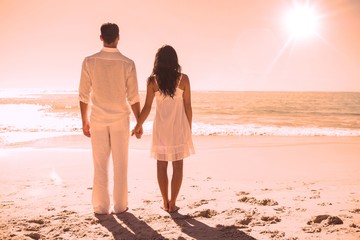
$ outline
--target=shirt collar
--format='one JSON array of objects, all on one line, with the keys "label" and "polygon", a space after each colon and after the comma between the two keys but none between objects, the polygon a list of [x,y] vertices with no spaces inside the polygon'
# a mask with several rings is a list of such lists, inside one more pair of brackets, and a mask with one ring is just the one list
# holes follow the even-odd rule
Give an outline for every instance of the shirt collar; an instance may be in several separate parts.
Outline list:
[{"label": "shirt collar", "polygon": [[120,51],[116,48],[113,48],[103,47],[101,51],[108,52],[118,52]]}]

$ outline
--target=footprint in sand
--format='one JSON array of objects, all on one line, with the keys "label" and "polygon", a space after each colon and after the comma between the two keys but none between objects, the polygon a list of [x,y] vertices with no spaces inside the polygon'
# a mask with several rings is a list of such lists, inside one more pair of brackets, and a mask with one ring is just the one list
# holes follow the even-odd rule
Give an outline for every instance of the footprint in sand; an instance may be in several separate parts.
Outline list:
[{"label": "footprint in sand", "polygon": [[237,226],[246,227],[249,225],[252,226],[261,226],[266,225],[260,221],[257,221],[257,217],[259,216],[258,210],[255,208],[256,209],[251,209],[247,211],[246,211],[239,209],[235,209],[231,211],[235,213],[236,214],[232,214],[232,216],[237,215],[240,213],[244,214],[244,217],[237,220],[235,223]]},{"label": "footprint in sand", "polygon": [[238,225],[246,225],[246,226],[250,224],[253,220],[253,218],[251,217],[245,217],[245,218],[238,220],[236,220],[235,224]]},{"label": "footprint in sand", "polygon": [[263,206],[273,206],[278,205],[278,202],[274,201],[276,200],[269,199],[257,200],[256,198],[252,197],[244,197],[240,199],[237,201],[247,203],[260,205]]},{"label": "footprint in sand", "polygon": [[144,200],[143,203],[148,205],[149,204],[153,203],[152,202],[151,200]]},{"label": "footprint in sand", "polygon": [[70,210],[64,210],[60,213],[63,215],[67,215],[66,216],[68,215],[77,214],[77,212]]},{"label": "footprint in sand", "polygon": [[92,225],[98,224],[100,222],[99,219],[92,217],[88,217],[84,219],[87,221]]},{"label": "footprint in sand", "polygon": [[323,226],[336,225],[343,224],[343,220],[336,216],[332,216],[325,214],[323,215],[319,215],[312,217],[312,219],[307,222],[307,225],[315,225],[315,226],[320,224]]},{"label": "footprint in sand", "polygon": [[271,224],[275,224],[282,221],[281,220],[279,217],[275,216],[261,216],[260,219],[257,217],[248,217],[248,221],[251,220],[250,226],[252,227],[257,226],[266,226]]},{"label": "footprint in sand", "polygon": [[317,205],[322,206],[329,206],[333,204],[331,203],[324,202],[322,203],[317,204]]},{"label": "footprint in sand", "polygon": [[286,210],[287,209],[283,206],[279,207],[275,207],[274,210],[278,212],[285,212]]},{"label": "footprint in sand", "polygon": [[250,225],[252,227],[259,226],[263,226],[261,227],[266,226],[266,223],[262,221],[258,220],[254,220]]},{"label": "footprint in sand", "polygon": [[303,182],[304,187],[305,186],[309,186],[314,185],[317,183],[315,182],[308,182],[310,183]]},{"label": "footprint in sand", "polygon": [[322,231],[322,228],[318,227],[314,227],[310,226],[308,227],[303,227],[302,230],[306,233],[318,233]]},{"label": "footprint in sand", "polygon": [[10,207],[14,205],[14,201],[2,201],[0,206],[3,208],[4,207]]},{"label": "footprint in sand", "polygon": [[45,224],[45,221],[42,219],[34,219],[26,221],[29,223],[35,223],[41,225]]},{"label": "footprint in sand", "polygon": [[205,200],[203,199],[199,201],[189,205],[187,206],[191,209],[196,208],[209,203],[209,201],[215,201],[216,199]]},{"label": "footprint in sand", "polygon": [[285,232],[283,232],[276,230],[264,230],[266,231],[261,231],[260,234],[269,235],[270,238],[283,239],[281,238],[285,237]]},{"label": "footprint in sand", "polygon": [[262,221],[267,222],[271,224],[275,224],[282,221],[281,220],[279,217],[275,216],[262,216],[261,219]]},{"label": "footprint in sand", "polygon": [[352,213],[354,213],[359,214],[360,213],[360,209],[358,208],[354,209],[349,211]]},{"label": "footprint in sand", "polygon": [[212,188],[212,192],[222,192],[225,190],[218,188]]},{"label": "footprint in sand", "polygon": [[311,193],[313,195],[308,198],[312,199],[319,199],[320,197],[320,191],[315,190],[311,190]]},{"label": "footprint in sand", "polygon": [[209,209],[204,209],[206,210],[199,211],[193,212],[195,213],[188,215],[193,218],[199,217],[210,218],[212,218],[214,216],[216,216],[218,214],[217,211]]},{"label": "footprint in sand", "polygon": [[239,192],[238,193],[237,191],[236,196],[243,196],[251,194],[249,192],[241,191]]},{"label": "footprint in sand", "polygon": [[40,230],[40,226],[36,225],[28,225],[30,226],[26,226],[25,229],[27,231],[36,231]]},{"label": "footprint in sand", "polygon": [[25,234],[25,236],[30,237],[32,239],[33,239],[37,240],[42,238],[42,235],[38,234],[40,233],[35,233],[33,232],[31,233]]},{"label": "footprint in sand", "polygon": [[297,196],[292,199],[295,201],[305,201],[306,199],[306,197],[302,196]]},{"label": "footprint in sand", "polygon": [[360,225],[357,225],[353,223],[349,225],[349,227],[359,229],[358,231],[360,231]]},{"label": "footprint in sand", "polygon": [[226,210],[221,213],[223,213],[229,216],[237,215],[241,213],[242,214],[246,213],[246,211],[240,208],[233,208],[235,209]]}]

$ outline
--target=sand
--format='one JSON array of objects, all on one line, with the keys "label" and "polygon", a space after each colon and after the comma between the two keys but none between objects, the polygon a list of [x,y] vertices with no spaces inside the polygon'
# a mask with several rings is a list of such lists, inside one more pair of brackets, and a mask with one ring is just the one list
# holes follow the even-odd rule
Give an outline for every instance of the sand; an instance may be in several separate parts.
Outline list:
[{"label": "sand", "polygon": [[180,209],[177,213],[169,214],[161,209],[161,198],[156,180],[155,161],[149,157],[150,137],[145,135],[142,140],[131,139],[129,157],[129,209],[126,213],[109,215],[94,215],[91,208],[92,166],[90,141],[81,135],[57,137],[0,148],[0,239],[202,239],[360,239],[360,137],[285,137],[263,136],[244,137],[238,136],[194,136],[194,143],[197,153],[184,161],[184,179],[178,202]]}]

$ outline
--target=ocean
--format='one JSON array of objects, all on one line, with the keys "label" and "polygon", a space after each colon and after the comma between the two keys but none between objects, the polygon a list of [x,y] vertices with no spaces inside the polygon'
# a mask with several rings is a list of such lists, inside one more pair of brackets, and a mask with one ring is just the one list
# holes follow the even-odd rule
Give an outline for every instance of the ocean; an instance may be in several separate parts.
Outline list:
[{"label": "ocean", "polygon": [[[192,96],[193,118],[193,135],[238,135],[242,136],[261,135],[286,136],[360,136],[360,92],[354,92],[229,92],[193,91]],[[82,134],[80,113],[77,95],[77,91],[25,90],[3,90],[0,93],[0,146],[25,142],[43,138],[67,135]],[[152,111],[144,125],[144,134],[150,135],[152,130],[152,121],[155,111],[155,101]],[[141,92],[142,107],[145,99],[145,92]],[[135,119],[131,116],[131,127],[135,126]]]}]

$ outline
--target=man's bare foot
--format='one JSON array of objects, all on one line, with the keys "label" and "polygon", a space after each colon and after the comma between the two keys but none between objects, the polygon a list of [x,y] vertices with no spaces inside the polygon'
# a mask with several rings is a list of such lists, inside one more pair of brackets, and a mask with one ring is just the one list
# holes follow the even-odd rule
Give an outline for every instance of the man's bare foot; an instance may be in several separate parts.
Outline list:
[{"label": "man's bare foot", "polygon": [[122,211],[116,212],[115,211],[111,213],[115,214],[119,214],[124,213],[128,211],[128,207],[126,207],[126,209]]}]

